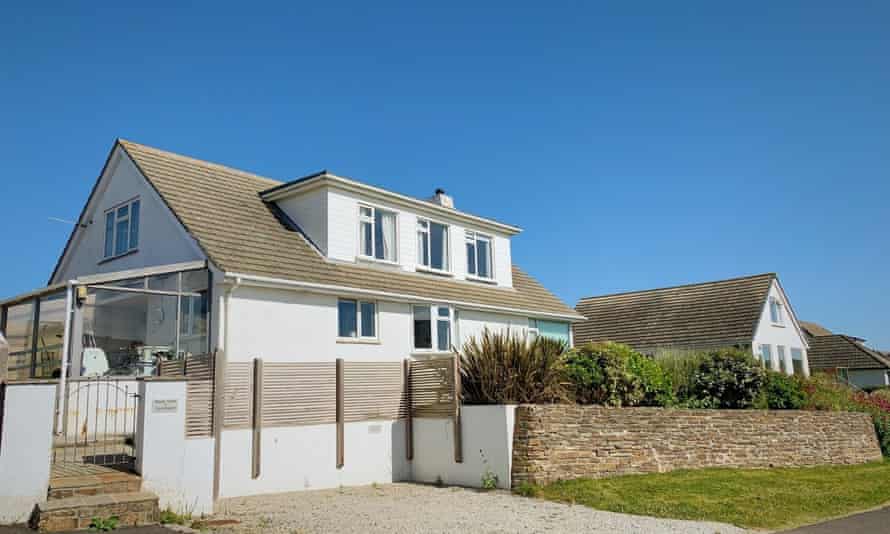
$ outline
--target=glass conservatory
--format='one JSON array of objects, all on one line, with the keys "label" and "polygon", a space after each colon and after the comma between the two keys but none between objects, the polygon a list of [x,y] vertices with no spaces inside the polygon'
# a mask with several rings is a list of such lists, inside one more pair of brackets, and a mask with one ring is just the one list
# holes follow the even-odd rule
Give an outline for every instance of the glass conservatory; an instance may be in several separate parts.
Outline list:
[{"label": "glass conservatory", "polygon": [[156,374],[160,361],[182,359],[190,355],[203,354],[209,351],[211,274],[202,262],[81,277],[69,283],[52,286],[0,302],[0,330],[7,339],[9,350],[6,362],[0,362],[0,379],[4,372],[8,380],[52,378],[61,377],[67,360],[67,376],[148,376]]}]

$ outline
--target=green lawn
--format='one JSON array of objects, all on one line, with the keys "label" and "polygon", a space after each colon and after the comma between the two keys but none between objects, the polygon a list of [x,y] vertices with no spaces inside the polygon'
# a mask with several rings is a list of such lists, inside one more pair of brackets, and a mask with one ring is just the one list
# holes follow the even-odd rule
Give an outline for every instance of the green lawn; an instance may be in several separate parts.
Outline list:
[{"label": "green lawn", "polygon": [[720,521],[747,528],[770,529],[788,528],[868,509],[890,502],[890,461],[855,466],[767,469],[712,469],[674,472],[661,474],[625,476],[599,480],[583,479],[559,482],[540,488],[522,488],[541,498],[584,505],[598,509],[624,513],[679,519]]}]

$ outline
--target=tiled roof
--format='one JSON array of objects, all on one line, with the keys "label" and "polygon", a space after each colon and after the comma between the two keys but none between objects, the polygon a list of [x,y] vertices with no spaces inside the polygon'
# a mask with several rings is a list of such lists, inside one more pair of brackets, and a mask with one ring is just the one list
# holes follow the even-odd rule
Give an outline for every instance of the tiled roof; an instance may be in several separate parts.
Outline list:
[{"label": "tiled roof", "polygon": [[164,151],[121,139],[120,144],[214,264],[224,271],[302,282],[383,292],[548,314],[575,316],[575,312],[533,278],[513,265],[513,289],[466,281],[452,280],[434,276],[327,261],[302,234],[284,223],[274,207],[262,201],[258,193],[282,183],[269,178]]},{"label": "tiled roof", "polygon": [[827,369],[832,369],[840,367],[854,369],[881,369],[890,368],[890,359],[879,353],[868,348],[855,338],[845,335],[834,334],[828,335],[811,336],[808,341],[809,345],[808,356],[810,366],[812,370]]},{"label": "tiled roof", "polygon": [[775,273],[757,275],[719,281],[585,298],[578,302],[576,310],[589,320],[573,325],[575,345],[596,341],[613,341],[627,344],[639,350],[673,347],[680,348],[705,348],[751,343]]},{"label": "tiled roof", "polygon": [[804,321],[800,321],[801,326],[808,336],[817,336],[832,335],[833,333],[826,328],[816,323],[812,322]]}]

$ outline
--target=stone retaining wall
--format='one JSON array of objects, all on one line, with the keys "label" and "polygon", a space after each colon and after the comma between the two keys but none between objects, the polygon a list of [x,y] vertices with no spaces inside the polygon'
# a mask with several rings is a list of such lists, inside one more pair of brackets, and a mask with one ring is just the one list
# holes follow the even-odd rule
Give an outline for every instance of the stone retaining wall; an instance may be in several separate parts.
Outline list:
[{"label": "stone retaining wall", "polygon": [[512,481],[514,486],[524,482],[544,484],[557,480],[584,477],[597,478],[615,475],[713,467],[771,467],[834,464],[857,464],[881,459],[881,453],[871,419],[867,414],[842,412],[735,410],[695,410],[652,408],[609,408],[594,406],[557,405],[525,405],[517,408],[514,435]]}]

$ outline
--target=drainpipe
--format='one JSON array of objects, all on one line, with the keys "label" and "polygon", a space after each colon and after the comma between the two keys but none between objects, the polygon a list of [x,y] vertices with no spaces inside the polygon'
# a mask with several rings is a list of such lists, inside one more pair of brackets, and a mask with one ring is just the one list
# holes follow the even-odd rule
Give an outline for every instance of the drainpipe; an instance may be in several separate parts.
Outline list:
[{"label": "drainpipe", "polygon": [[63,419],[65,411],[65,407],[62,403],[67,403],[67,399],[64,394],[66,388],[67,378],[70,366],[70,331],[71,327],[73,310],[73,295],[75,280],[69,280],[66,285],[66,293],[65,316],[62,345],[61,366],[61,371],[57,394],[56,432],[57,436],[63,432]]},{"label": "drainpipe", "polygon": [[[220,401],[214,403],[216,412],[214,428],[214,462],[213,485],[213,498],[214,502],[219,498],[220,488],[221,452],[222,429],[224,421],[224,396],[220,394],[216,398]],[[216,364],[220,372],[216,373],[217,378],[224,382],[225,378],[224,372],[229,350],[230,336],[230,317],[231,297],[234,292],[241,284],[242,280],[240,276],[234,278],[234,283],[226,288],[224,295],[224,308],[221,320],[224,330],[223,337],[222,358],[218,358]],[[223,392],[225,384],[215,384],[216,391]]]}]

